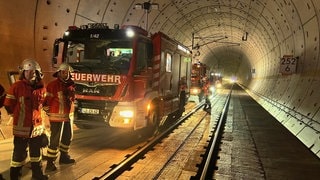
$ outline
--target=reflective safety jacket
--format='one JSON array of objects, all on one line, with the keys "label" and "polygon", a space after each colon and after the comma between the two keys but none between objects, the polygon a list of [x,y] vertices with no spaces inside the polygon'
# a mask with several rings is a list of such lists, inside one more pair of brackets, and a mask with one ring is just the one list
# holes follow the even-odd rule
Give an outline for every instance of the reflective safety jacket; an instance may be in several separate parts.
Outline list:
[{"label": "reflective safety jacket", "polygon": [[33,127],[38,126],[42,124],[41,112],[43,100],[44,100],[45,92],[42,81],[33,87],[28,81],[24,80],[19,80],[12,85],[7,93],[4,103],[4,105],[9,114],[13,114],[13,135],[21,137],[29,138]]},{"label": "reflective safety jacket", "polygon": [[46,94],[44,105],[48,108],[47,112],[49,119],[50,122],[59,122],[70,121],[69,116],[71,110],[72,102],[74,101],[75,91],[74,83],[71,79],[66,82],[62,81],[58,78],[49,83],[46,88],[47,91]]},{"label": "reflective safety jacket", "polygon": [[210,84],[211,83],[207,82],[203,85],[203,89],[202,87],[204,94],[205,95],[209,95],[209,92]]}]

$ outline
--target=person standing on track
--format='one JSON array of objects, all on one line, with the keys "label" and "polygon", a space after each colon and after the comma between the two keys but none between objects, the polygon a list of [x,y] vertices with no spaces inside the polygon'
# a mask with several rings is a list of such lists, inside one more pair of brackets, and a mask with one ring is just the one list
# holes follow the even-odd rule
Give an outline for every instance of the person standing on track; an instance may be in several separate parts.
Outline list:
[{"label": "person standing on track", "polygon": [[209,98],[210,94],[210,84],[207,78],[206,77],[203,84],[203,88],[202,89],[204,93],[205,99],[205,104],[203,110],[207,111],[210,115],[211,113],[211,103]]},{"label": "person standing on track", "polygon": [[53,75],[56,79],[50,82],[47,86],[47,92],[44,105],[48,115],[50,123],[50,128],[51,132],[50,141],[49,145],[47,149],[47,164],[46,171],[53,171],[58,170],[54,163],[58,156],[60,150],[60,155],[59,164],[70,164],[75,163],[75,160],[70,158],[69,154],[68,154],[73,135],[71,122],[69,117],[74,99],[75,89],[73,80],[71,78],[72,67],[65,63],[62,63],[57,70]]},{"label": "person standing on track", "polygon": [[37,132],[42,125],[41,111],[45,93],[44,85],[42,81],[43,76],[39,63],[33,59],[25,59],[20,66],[20,74],[19,81],[17,81],[9,88],[4,103],[5,108],[9,114],[13,114],[13,153],[10,166],[10,180],[16,180],[20,179],[22,168],[27,158],[28,150],[30,158],[33,179],[42,180],[48,179],[48,176],[44,175],[42,171],[41,164],[42,155],[41,157],[42,139],[41,133]]}]

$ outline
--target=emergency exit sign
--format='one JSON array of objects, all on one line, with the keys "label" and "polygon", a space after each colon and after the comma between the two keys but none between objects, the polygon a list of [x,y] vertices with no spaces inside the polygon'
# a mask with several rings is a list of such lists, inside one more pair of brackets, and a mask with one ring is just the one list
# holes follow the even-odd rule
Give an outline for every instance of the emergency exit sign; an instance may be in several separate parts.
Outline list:
[{"label": "emergency exit sign", "polygon": [[280,60],[280,73],[283,75],[288,75],[296,73],[297,59],[298,58],[291,56],[293,55],[284,55]]}]

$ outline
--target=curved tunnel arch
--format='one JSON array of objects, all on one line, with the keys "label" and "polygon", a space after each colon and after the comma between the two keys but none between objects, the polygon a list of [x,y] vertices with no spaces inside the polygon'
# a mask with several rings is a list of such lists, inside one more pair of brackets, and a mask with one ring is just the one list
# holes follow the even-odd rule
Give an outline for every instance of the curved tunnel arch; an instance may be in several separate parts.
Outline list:
[{"label": "curved tunnel arch", "polygon": [[[284,1],[266,0],[203,0],[173,1],[169,0],[157,1],[151,1],[159,4],[159,10],[151,10],[148,14],[143,10],[135,9],[135,4],[144,2],[139,0],[127,1],[102,0],[93,2],[88,0],[68,1],[59,0],[35,1],[24,0],[20,1],[0,1],[0,15],[2,19],[0,29],[1,47],[0,78],[5,87],[9,87],[6,71],[15,71],[21,60],[29,57],[33,57],[39,60],[47,79],[51,78],[51,74],[54,70],[51,66],[52,47],[54,39],[61,36],[68,26],[85,24],[89,22],[107,22],[110,26],[114,24],[147,26],[151,33],[162,31],[186,45],[191,45],[192,33],[202,37],[211,36],[228,36],[226,40],[236,43],[240,43],[240,46],[231,46],[227,43],[207,43],[211,40],[201,41],[207,44],[200,48],[200,55],[198,59],[213,66],[222,67],[229,76],[236,73],[240,82],[250,90],[252,96],[309,147],[314,147],[314,152],[320,154],[315,148],[320,149],[320,96],[318,92],[320,88],[320,1],[316,0],[299,1],[299,0]],[[292,55],[298,58],[296,73],[289,75],[281,75],[280,70],[280,58],[284,55]],[[247,41],[242,41],[245,32],[248,32]],[[146,15],[148,15],[148,22],[146,22]]]}]

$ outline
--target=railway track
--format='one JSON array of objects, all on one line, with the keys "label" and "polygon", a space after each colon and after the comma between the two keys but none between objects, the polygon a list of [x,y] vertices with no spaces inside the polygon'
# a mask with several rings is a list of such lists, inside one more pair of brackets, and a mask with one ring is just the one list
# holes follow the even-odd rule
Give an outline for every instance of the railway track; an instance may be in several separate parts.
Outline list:
[{"label": "railway track", "polygon": [[[227,93],[218,93],[212,99],[212,108],[211,115],[202,110],[203,103],[196,105],[193,103],[188,103],[187,112],[179,119],[166,124],[171,126],[166,126],[157,136],[150,138],[140,137],[135,133],[129,133],[116,130],[111,131],[105,128],[93,129],[79,129],[75,130],[74,138],[71,150],[71,154],[76,160],[76,164],[72,165],[58,165],[58,171],[48,173],[51,179],[161,179],[165,178],[176,179],[182,178],[187,179],[193,176],[197,176],[199,170],[203,170],[200,166],[206,153],[205,150],[208,145],[208,139],[212,134],[212,127],[216,126],[218,119],[223,108]],[[28,163],[23,169],[22,178],[31,178],[31,174]],[[12,150],[8,147],[6,151],[9,155]],[[10,158],[6,161],[9,165]],[[7,143],[11,144],[9,138]],[[2,171],[6,175],[7,171]],[[44,160],[44,167],[46,163]]]},{"label": "railway track", "polygon": [[202,110],[203,102],[199,104],[174,123],[164,131],[159,134],[142,147],[131,154],[125,159],[111,168],[100,176],[97,176],[92,179],[134,179],[158,179],[167,178],[178,179],[188,177],[193,177],[198,179],[198,177],[206,177],[209,175],[202,175],[203,173],[212,172],[206,169],[212,168],[212,164],[207,165],[206,161],[210,162],[212,158],[217,158],[217,156],[212,156],[212,152],[206,150],[213,144],[219,144],[219,141],[216,137],[218,131],[217,127],[223,129],[223,123],[220,123],[225,115],[221,115],[221,111],[227,111],[227,106],[224,105],[230,94],[223,93],[215,96],[212,100],[212,119],[210,114]]},{"label": "railway track", "polygon": [[[273,126],[268,126],[269,120],[264,123],[262,128],[258,125],[251,127],[252,123],[262,123],[264,117],[259,117],[259,122],[249,118],[258,111],[253,101],[249,101],[242,89],[233,88],[228,110],[225,110],[226,100],[230,93],[228,89],[221,90],[211,99],[212,105],[211,115],[202,110],[202,104],[195,107],[195,103],[188,103],[186,112],[181,119],[172,121],[171,126],[165,127],[157,137],[142,137],[137,132],[131,133],[117,129],[111,130],[107,128],[89,129],[76,129],[71,150],[72,157],[76,159],[76,164],[70,165],[57,165],[59,170],[49,174],[51,179],[77,179],[81,180],[94,179],[215,179],[259,179],[264,180],[271,177],[296,177],[298,173],[289,169],[275,169],[269,162],[280,162],[274,155],[274,151],[278,152],[276,147],[269,147],[264,138],[261,143],[261,129],[266,130],[273,129]],[[6,179],[9,175],[10,155],[12,151],[12,139],[6,139],[1,142],[1,165],[8,164],[0,169]],[[22,171],[22,179],[31,179],[30,165],[26,164]],[[271,144],[277,143],[279,147],[287,147],[286,143],[290,138],[286,137],[280,144],[273,140]],[[284,161],[298,163],[291,159],[294,155],[292,154]],[[295,155],[296,159],[300,158],[299,163],[303,164],[305,159]],[[226,122],[219,121],[226,116]],[[286,154],[280,151],[282,159]],[[313,177],[310,172],[307,177]],[[219,126],[222,131],[218,133]],[[278,133],[279,129],[272,133]],[[43,166],[47,165],[44,160]]]}]

